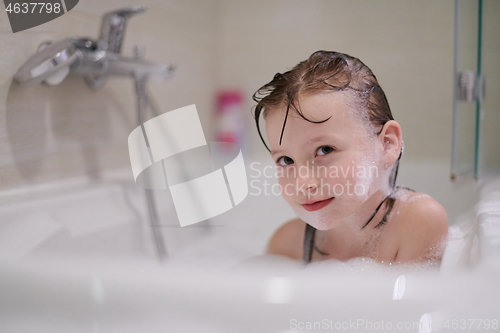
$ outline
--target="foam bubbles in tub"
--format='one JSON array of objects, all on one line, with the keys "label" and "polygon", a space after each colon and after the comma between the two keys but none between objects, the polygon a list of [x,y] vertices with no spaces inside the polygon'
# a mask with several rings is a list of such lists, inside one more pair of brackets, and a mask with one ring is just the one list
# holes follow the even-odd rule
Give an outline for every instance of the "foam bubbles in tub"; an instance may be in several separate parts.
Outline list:
[{"label": "foam bubbles in tub", "polygon": [[357,257],[344,262],[333,259],[313,262],[305,266],[304,270],[308,273],[313,274],[324,274],[362,276],[389,276],[397,277],[403,274],[413,273],[414,274],[430,272],[438,273],[439,265],[438,261],[431,260],[419,263],[407,263],[403,264],[393,263],[388,263],[380,262],[370,258],[362,257]]}]

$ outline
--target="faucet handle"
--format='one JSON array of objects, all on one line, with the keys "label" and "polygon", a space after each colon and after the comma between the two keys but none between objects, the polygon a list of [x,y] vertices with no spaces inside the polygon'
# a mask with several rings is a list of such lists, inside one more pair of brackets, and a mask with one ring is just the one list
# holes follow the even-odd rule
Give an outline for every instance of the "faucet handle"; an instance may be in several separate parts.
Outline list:
[{"label": "faucet handle", "polygon": [[142,59],[145,57],[146,49],[145,45],[135,45],[134,48],[134,57],[137,59]]},{"label": "faucet handle", "polygon": [[129,7],[106,13],[103,18],[101,28],[100,37],[97,44],[99,50],[107,51],[116,53],[120,53],[126,25],[129,18],[134,15],[145,11],[146,7],[139,5]]},{"label": "faucet handle", "polygon": [[134,5],[136,6],[132,6],[120,9],[106,13],[105,12],[105,16],[108,15],[115,15],[124,17],[128,17],[138,13],[144,12],[146,9],[146,7],[141,5]]}]

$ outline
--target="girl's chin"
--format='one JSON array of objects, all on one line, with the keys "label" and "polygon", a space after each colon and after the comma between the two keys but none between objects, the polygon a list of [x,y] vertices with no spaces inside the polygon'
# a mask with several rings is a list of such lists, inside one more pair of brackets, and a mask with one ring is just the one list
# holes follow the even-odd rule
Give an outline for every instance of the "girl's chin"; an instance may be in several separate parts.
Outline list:
[{"label": "girl's chin", "polygon": [[342,215],[337,211],[322,210],[310,212],[303,210],[305,209],[294,209],[297,214],[303,221],[317,229],[323,231],[333,229],[341,225],[346,224],[351,224],[355,221],[356,217],[356,211]]},{"label": "girl's chin", "polygon": [[324,231],[332,229],[341,224],[342,222],[327,216],[322,215],[312,213],[314,214],[298,214],[301,219],[308,224],[314,227],[315,229]]}]

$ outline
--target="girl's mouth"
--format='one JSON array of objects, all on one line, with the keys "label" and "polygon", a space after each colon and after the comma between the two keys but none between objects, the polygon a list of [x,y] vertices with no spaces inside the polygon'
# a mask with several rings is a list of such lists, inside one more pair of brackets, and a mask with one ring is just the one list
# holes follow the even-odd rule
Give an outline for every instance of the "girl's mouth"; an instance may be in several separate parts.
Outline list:
[{"label": "girl's mouth", "polygon": [[308,211],[316,211],[321,209],[330,203],[334,198],[334,197],[331,198],[319,201],[314,202],[309,204],[302,204],[303,207]]}]

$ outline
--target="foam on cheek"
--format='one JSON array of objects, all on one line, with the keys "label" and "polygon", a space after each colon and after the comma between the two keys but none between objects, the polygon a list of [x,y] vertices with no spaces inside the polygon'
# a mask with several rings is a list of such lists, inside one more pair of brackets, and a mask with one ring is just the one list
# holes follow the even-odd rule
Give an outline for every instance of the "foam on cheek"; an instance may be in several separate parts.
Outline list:
[{"label": "foam on cheek", "polygon": [[[378,183],[377,179],[381,176],[379,172],[378,163],[379,159],[376,155],[374,147],[375,147],[375,138],[369,138],[369,144],[363,147],[362,151],[362,155],[356,163],[356,167],[355,188],[357,188],[356,194],[360,201],[364,202],[372,195],[377,191],[376,184]],[[360,188],[364,191],[361,193]]]},{"label": "foam on cheek", "polygon": [[[358,196],[359,200],[363,202],[367,200],[372,193],[371,192],[373,191],[372,186],[373,181],[370,168],[371,164],[369,157],[363,157],[361,161],[358,162],[357,172],[355,180],[355,194]],[[359,190],[362,189],[362,192]]]},{"label": "foam on cheek", "polygon": [[377,183],[377,178],[381,176],[380,170],[378,168],[380,156],[377,156],[376,144],[377,142],[377,137],[373,135],[373,128],[367,112],[361,111],[361,107],[357,100],[359,96],[352,92],[347,100],[348,110],[348,116],[352,121],[356,123],[356,132],[360,142],[364,142],[360,159],[353,164],[356,169],[355,186],[358,186],[358,193],[360,193],[359,189],[364,189],[363,193],[358,196],[359,201],[364,202],[377,190],[373,185]]}]

